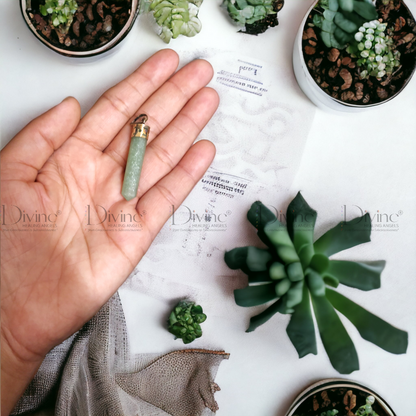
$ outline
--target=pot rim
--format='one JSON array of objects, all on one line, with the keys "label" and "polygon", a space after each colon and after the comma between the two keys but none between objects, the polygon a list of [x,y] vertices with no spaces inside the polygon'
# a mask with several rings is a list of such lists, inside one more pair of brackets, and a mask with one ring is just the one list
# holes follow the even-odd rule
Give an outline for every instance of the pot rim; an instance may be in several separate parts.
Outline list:
[{"label": "pot rim", "polygon": [[286,416],[292,416],[299,406],[301,404],[315,393],[326,390],[330,388],[343,387],[347,387],[358,389],[370,394],[374,396],[377,401],[382,407],[385,412],[390,416],[397,416],[385,400],[377,393],[368,387],[360,383],[353,380],[337,378],[331,378],[329,379],[324,379],[314,383],[301,392],[295,399],[286,414]]},{"label": "pot rim", "polygon": [[[308,69],[304,70],[305,73],[308,80],[313,83],[313,85],[334,102],[346,107],[353,108],[363,109],[380,106],[381,105],[387,103],[398,96],[405,88],[411,80],[416,71],[416,59],[415,64],[411,73],[400,89],[394,94],[389,98],[378,103],[368,104],[359,104],[347,103],[333,97],[320,88],[316,82],[313,78]],[[320,0],[314,0],[311,6],[308,10],[303,19],[301,23],[301,33],[303,33],[308,17],[311,12],[318,2]],[[298,43],[296,47],[299,49],[300,54],[302,61],[306,68],[306,62],[304,58],[303,52],[302,41],[302,37],[301,35],[297,41]],[[411,17],[416,23],[416,21],[412,13],[408,7],[403,1],[402,3]]]},{"label": "pot rim", "polygon": [[127,35],[130,31],[139,13],[139,8],[140,0],[132,0],[131,12],[127,21],[119,33],[115,37],[105,44],[97,48],[86,51],[72,51],[55,46],[50,42],[38,33],[35,27],[32,23],[26,11],[27,7],[27,3],[32,0],[20,0],[20,6],[21,12],[24,20],[29,29],[41,43],[48,47],[48,48],[61,55],[72,58],[85,58],[99,55],[109,51],[119,44]]}]

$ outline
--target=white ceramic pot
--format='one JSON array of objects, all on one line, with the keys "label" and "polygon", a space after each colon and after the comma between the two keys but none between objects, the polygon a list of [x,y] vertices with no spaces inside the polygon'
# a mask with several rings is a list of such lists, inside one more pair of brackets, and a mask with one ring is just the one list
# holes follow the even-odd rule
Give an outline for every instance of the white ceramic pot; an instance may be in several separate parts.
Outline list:
[{"label": "white ceramic pot", "polygon": [[117,35],[107,43],[97,48],[84,51],[72,51],[56,46],[50,42],[38,32],[32,23],[27,11],[31,6],[31,0],[20,0],[20,4],[22,15],[27,25],[31,31],[37,38],[38,40],[52,50],[64,56],[75,58],[87,58],[102,54],[112,49],[120,43],[127,35],[131,29],[139,13],[139,0],[132,0],[132,5],[130,15],[125,25]]},{"label": "white ceramic pot", "polygon": [[293,52],[293,68],[298,84],[307,97],[318,107],[326,111],[333,112],[357,112],[368,111],[380,106],[381,105],[385,105],[400,94],[400,93],[407,85],[415,71],[415,68],[400,90],[397,91],[394,95],[382,102],[373,104],[364,105],[341,102],[341,100],[333,98],[319,87],[309,72],[303,56],[302,43],[302,37],[307,18],[315,6],[315,2],[307,12],[301,24],[296,37]]},{"label": "white ceramic pot", "polygon": [[294,416],[297,410],[302,403],[309,398],[315,394],[323,391],[328,389],[339,388],[343,388],[359,390],[366,394],[371,395],[375,398],[375,400],[385,412],[388,416],[397,416],[394,412],[384,400],[375,392],[369,388],[360,384],[360,383],[349,380],[343,379],[332,379],[326,379],[315,383],[307,388],[298,395],[291,406],[285,416]]}]

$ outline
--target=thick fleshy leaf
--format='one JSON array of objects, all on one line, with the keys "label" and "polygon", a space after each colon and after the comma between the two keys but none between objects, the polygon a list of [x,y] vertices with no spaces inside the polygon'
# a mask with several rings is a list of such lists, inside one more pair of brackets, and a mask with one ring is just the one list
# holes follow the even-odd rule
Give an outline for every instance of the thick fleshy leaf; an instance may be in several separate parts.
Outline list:
[{"label": "thick fleshy leaf", "polygon": [[307,285],[312,294],[316,296],[325,296],[325,289],[326,291],[325,283],[321,275],[313,270],[309,269],[306,278]]},{"label": "thick fleshy leaf", "polygon": [[287,327],[286,331],[292,343],[296,349],[300,359],[310,353],[316,355],[317,351],[315,331],[310,304],[310,297],[306,285],[304,285],[302,302],[296,306],[295,310]]},{"label": "thick fleshy leaf", "polygon": [[368,311],[339,293],[328,288],[326,295],[328,299],[335,308],[349,319],[357,329],[362,337],[383,349],[391,353],[398,354],[406,353],[408,342],[408,333],[393,326]]},{"label": "thick fleshy leaf", "polygon": [[251,207],[247,214],[248,221],[258,230],[258,236],[265,244],[269,244],[269,240],[264,233],[264,228],[267,223],[271,222],[278,221],[275,215],[263,204],[259,201],[256,201]]},{"label": "thick fleshy leaf", "polygon": [[339,0],[339,4],[341,8],[342,9],[346,11],[352,12],[354,7],[354,5],[353,0]]},{"label": "thick fleshy leaf", "polygon": [[245,307],[257,306],[268,302],[274,299],[278,299],[275,290],[275,283],[268,283],[263,285],[251,286],[241,289],[235,289],[234,294],[236,304],[240,306]]},{"label": "thick fleshy leaf", "polygon": [[248,247],[242,247],[236,248],[230,251],[225,253],[224,259],[228,267],[232,269],[240,269],[249,274],[250,271],[254,272],[265,271],[267,270],[267,263],[271,261],[272,257],[269,251],[265,249],[260,249],[256,247],[250,246]]},{"label": "thick fleshy leaf", "polygon": [[371,220],[368,213],[363,216],[359,217],[347,222],[341,222],[336,226],[328,231],[315,242],[314,247],[316,253],[323,254],[328,257],[334,254],[360,244],[365,243],[370,241],[371,229]]},{"label": "thick fleshy leaf", "polygon": [[352,341],[332,305],[326,297],[316,296],[312,295],[312,302],[321,338],[326,351],[333,367],[341,374],[349,374],[354,371],[359,369],[359,364],[357,352]]},{"label": "thick fleshy leaf", "polygon": [[253,316],[250,320],[250,324],[246,332],[251,332],[266,322],[274,315],[281,310],[283,302],[282,299],[279,299],[261,313],[255,316]]},{"label": "thick fleshy leaf", "polygon": [[280,280],[288,277],[286,271],[285,266],[282,264],[278,262],[273,262],[275,263],[272,263],[269,270],[270,278],[273,280]]},{"label": "thick fleshy leaf", "polygon": [[270,279],[269,271],[261,271],[259,272],[250,272],[248,275],[248,280],[249,284],[258,283],[262,283],[271,282],[271,277]]},{"label": "thick fleshy leaf", "polygon": [[289,205],[287,211],[287,226],[288,232],[293,242],[295,248],[300,258],[302,264],[305,269],[308,266],[311,259],[314,254],[313,244],[314,236],[314,229],[317,216],[317,212],[311,208],[303,197],[299,191],[296,196]]},{"label": "thick fleshy leaf", "polygon": [[285,225],[276,220],[276,221],[268,223],[264,228],[264,232],[271,244],[275,247],[278,257],[286,264],[300,261],[298,255]]},{"label": "thick fleshy leaf", "polygon": [[302,302],[303,294],[304,280],[301,280],[291,285],[290,289],[287,293],[287,301],[286,303],[288,308],[293,308]]},{"label": "thick fleshy leaf", "polygon": [[369,3],[365,1],[360,1],[354,0],[354,11],[368,21],[372,20],[377,19],[378,15],[377,11],[374,5]]},{"label": "thick fleshy leaf", "polygon": [[334,260],[330,260],[328,268],[324,273],[324,277],[329,276],[337,279],[341,284],[362,290],[367,291],[379,288],[381,287],[380,277],[386,263],[385,261],[376,261],[365,263]]}]

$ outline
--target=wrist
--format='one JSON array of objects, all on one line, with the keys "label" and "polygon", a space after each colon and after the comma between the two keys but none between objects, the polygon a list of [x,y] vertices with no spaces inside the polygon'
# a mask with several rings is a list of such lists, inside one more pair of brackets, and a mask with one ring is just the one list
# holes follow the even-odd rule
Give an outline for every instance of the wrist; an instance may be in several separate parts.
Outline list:
[{"label": "wrist", "polygon": [[14,343],[7,331],[2,326],[1,333],[1,415],[7,416],[12,411],[19,399],[23,394],[26,388],[35,375],[45,356],[34,355],[28,351],[21,351]]}]

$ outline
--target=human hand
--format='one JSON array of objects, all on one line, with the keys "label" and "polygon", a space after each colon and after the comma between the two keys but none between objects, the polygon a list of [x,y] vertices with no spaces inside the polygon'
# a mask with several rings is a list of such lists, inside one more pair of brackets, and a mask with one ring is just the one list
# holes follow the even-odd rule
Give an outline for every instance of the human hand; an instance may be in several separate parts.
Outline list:
[{"label": "human hand", "polygon": [[[215,149],[212,143],[204,141],[191,145],[218,107],[218,97],[215,91],[205,87],[213,75],[212,67],[205,61],[194,61],[173,75],[178,66],[178,55],[170,50],[162,50],[154,55],[129,77],[105,93],[81,120],[79,104],[73,97],[67,99],[26,126],[1,152],[1,171],[2,203],[6,214],[3,222],[2,239],[1,345],[2,349],[2,414],[8,414],[34,375],[47,352],[75,332],[97,312],[125,280],[143,256],[161,228],[171,215],[172,206],[178,207],[205,172],[214,157]],[[149,116],[148,124],[151,128],[137,197],[128,202],[120,195],[130,140],[131,127],[129,123],[141,112]],[[141,226],[136,231],[116,231],[109,224],[120,224],[120,212],[135,215]],[[56,220],[56,227],[43,232],[27,227],[28,219],[25,214],[35,220],[32,215],[43,214],[40,224]],[[103,209],[113,214],[116,220],[88,227],[85,213],[88,206],[95,218],[102,217]]]}]

